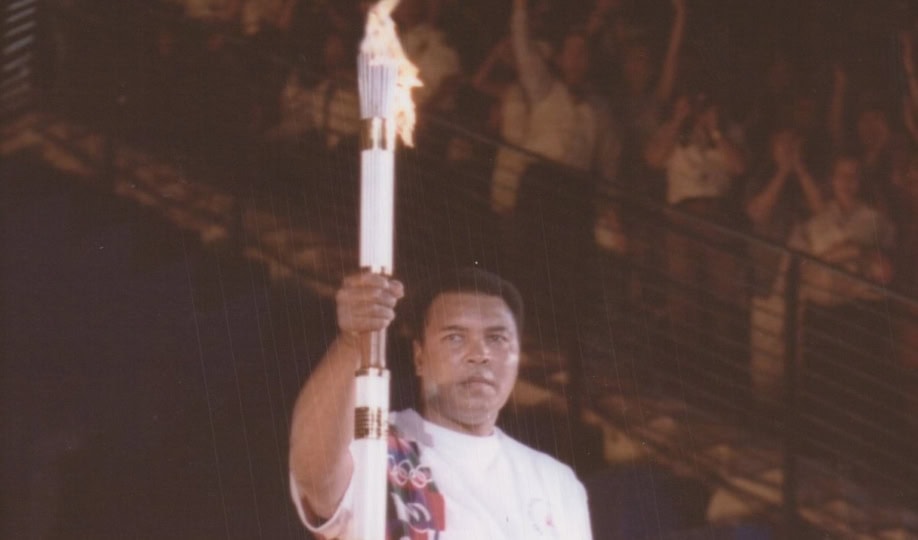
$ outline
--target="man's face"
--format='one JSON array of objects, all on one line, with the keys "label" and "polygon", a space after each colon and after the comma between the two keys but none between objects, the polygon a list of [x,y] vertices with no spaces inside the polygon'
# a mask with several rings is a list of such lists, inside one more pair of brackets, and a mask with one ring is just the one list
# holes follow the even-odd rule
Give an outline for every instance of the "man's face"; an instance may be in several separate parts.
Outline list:
[{"label": "man's face", "polygon": [[519,362],[519,340],[515,320],[505,301],[501,297],[471,293],[444,293],[436,297],[428,311],[422,340],[414,343],[415,367],[421,382],[425,418],[437,424],[456,430],[478,435],[491,434],[499,412],[508,399],[516,380]]}]

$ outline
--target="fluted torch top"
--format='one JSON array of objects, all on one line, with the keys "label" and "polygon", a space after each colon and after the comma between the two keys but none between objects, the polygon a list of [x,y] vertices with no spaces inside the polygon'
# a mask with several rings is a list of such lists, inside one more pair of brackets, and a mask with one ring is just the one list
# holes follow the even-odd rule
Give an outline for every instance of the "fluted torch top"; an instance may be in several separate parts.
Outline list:
[{"label": "fluted torch top", "polygon": [[358,61],[358,78],[361,106],[361,117],[366,118],[382,118],[394,121],[397,134],[407,146],[413,146],[413,132],[416,120],[415,106],[411,96],[412,88],[421,86],[417,67],[412,64],[405,54],[397,35],[396,27],[391,15],[400,0],[381,0],[368,11],[365,33],[361,46]]}]

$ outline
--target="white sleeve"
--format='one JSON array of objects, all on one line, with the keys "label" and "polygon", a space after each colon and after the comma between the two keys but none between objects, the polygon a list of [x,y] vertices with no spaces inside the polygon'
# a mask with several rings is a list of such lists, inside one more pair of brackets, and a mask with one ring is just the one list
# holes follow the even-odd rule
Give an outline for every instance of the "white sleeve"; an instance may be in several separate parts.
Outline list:
[{"label": "white sleeve", "polygon": [[514,8],[511,17],[511,42],[517,67],[519,81],[531,104],[540,102],[549,93],[552,83],[552,77],[545,60],[540,55],[529,35],[529,24],[527,12],[525,7]]},{"label": "white sleeve", "polygon": [[587,540],[592,540],[593,536],[588,503],[587,493],[585,487],[574,475],[572,471],[569,471],[571,477],[569,481],[568,498],[568,510],[570,517],[570,521],[572,528],[572,534],[566,537]]},{"label": "white sleeve", "polygon": [[317,523],[310,519],[306,512],[304,500],[297,482],[291,472],[290,481],[291,496],[301,521],[311,533],[322,539],[348,538],[347,532],[351,523],[353,504],[353,475],[349,483],[341,501],[332,516],[323,522]]}]

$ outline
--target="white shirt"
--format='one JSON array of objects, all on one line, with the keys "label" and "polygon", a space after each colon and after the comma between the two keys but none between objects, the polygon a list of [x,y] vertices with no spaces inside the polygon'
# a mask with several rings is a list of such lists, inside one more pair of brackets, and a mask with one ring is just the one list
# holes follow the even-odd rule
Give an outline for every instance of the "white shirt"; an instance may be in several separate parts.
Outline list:
[{"label": "white shirt", "polygon": [[[621,150],[621,142],[607,106],[594,96],[579,99],[570,92],[567,86],[552,75],[540,47],[529,38],[526,10],[514,10],[511,31],[514,53],[519,73],[519,85],[513,87],[505,94],[502,104],[502,136],[506,141],[531,153],[582,171],[594,172],[610,184],[616,177]],[[492,180],[492,208],[499,213],[506,213],[514,209],[521,176],[534,160],[529,154],[502,146],[498,152]]]},{"label": "white shirt", "polygon": [[694,198],[718,198],[726,195],[731,186],[732,178],[728,171],[727,158],[723,150],[713,147],[690,143],[686,145],[678,145],[674,148],[667,164],[667,202],[672,205]]},{"label": "white shirt", "polygon": [[528,34],[528,23],[526,9],[515,9],[511,21],[511,35],[521,88],[529,105],[528,114],[520,143],[523,148],[549,159],[580,170],[596,172],[607,181],[615,180],[622,145],[612,123],[610,111],[594,94],[580,100],[571,93],[567,86],[551,74],[546,61]]},{"label": "white shirt", "polygon": [[544,98],[533,104],[530,111],[529,124],[523,145],[528,150],[552,160],[585,171],[591,170],[594,158],[594,150],[597,146],[599,129],[597,121],[600,114],[587,100],[577,101],[573,98],[565,85],[555,80]]},{"label": "white shirt", "polygon": [[[879,211],[861,202],[845,213],[834,199],[822,211],[794,230],[789,241],[791,247],[821,258],[832,250],[849,243],[869,251],[890,249],[894,246],[895,232],[893,224]],[[808,301],[827,306],[838,305],[853,300],[879,300],[880,296],[875,288],[826,270],[820,265],[803,264],[803,295]],[[853,273],[863,272],[861,265],[865,262],[862,254],[852,253],[852,259],[837,261],[833,264]]]},{"label": "white shirt", "polygon": [[[390,420],[404,439],[416,442],[420,451],[420,467],[429,467],[434,482],[445,503],[445,530],[438,532],[428,530],[426,538],[444,540],[532,540],[541,539],[588,540],[592,538],[585,490],[570,468],[547,455],[529,448],[496,429],[492,436],[482,437],[460,433],[428,422],[412,409],[391,414]],[[292,485],[293,498],[307,527],[321,538],[353,539],[350,532],[350,510],[353,500],[352,485],[349,486],[340,506],[332,517],[318,528],[306,521],[296,485]]]},{"label": "white shirt", "polygon": [[794,232],[790,241],[791,247],[804,250],[818,257],[838,246],[849,242],[860,247],[878,249],[889,249],[893,247],[894,239],[894,228],[891,222],[879,211],[863,203],[858,204],[848,212],[843,212],[838,203],[833,200],[822,211],[814,216]]}]

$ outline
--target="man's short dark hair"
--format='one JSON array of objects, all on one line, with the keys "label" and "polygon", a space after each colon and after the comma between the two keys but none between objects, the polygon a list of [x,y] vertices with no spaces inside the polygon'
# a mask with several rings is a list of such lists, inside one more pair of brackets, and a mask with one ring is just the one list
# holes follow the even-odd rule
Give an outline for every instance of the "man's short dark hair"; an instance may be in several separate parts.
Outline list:
[{"label": "man's short dark hair", "polygon": [[524,312],[523,300],[518,290],[512,283],[493,273],[477,267],[468,267],[445,272],[441,272],[416,286],[409,293],[406,303],[407,315],[412,339],[422,341],[430,307],[438,296],[445,293],[470,293],[498,297],[504,300],[515,320],[518,336],[522,335]]}]

